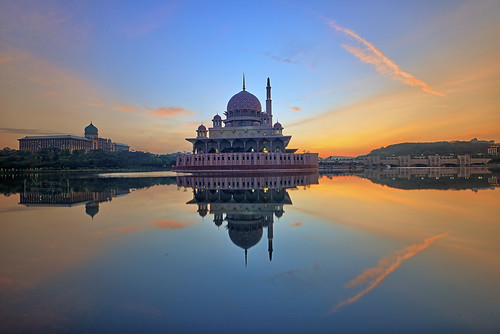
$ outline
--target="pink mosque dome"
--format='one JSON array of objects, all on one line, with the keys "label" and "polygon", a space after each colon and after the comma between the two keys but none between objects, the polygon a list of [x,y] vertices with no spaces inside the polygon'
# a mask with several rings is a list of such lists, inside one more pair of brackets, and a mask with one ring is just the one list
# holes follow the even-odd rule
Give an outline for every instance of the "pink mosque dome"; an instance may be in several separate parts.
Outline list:
[{"label": "pink mosque dome", "polygon": [[252,110],[260,112],[262,109],[261,104],[257,97],[247,91],[243,90],[232,97],[229,101],[227,105],[227,111],[245,110]]}]

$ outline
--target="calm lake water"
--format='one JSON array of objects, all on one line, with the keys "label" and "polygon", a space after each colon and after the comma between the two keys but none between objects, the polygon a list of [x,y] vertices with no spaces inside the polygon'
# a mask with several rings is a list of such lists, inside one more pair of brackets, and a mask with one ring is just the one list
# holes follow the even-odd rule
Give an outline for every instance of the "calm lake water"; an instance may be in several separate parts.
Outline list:
[{"label": "calm lake water", "polygon": [[0,203],[0,332],[137,333],[329,333],[337,332],[494,333],[500,332],[500,202],[499,175],[485,170],[420,168],[373,171],[357,175],[290,175],[197,177],[168,173],[103,175],[97,176],[64,174],[1,176]]}]

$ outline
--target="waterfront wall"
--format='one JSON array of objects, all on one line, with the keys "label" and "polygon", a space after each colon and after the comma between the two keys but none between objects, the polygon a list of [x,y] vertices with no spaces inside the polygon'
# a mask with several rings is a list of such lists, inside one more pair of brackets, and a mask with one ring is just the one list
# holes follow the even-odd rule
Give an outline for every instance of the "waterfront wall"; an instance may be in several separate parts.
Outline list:
[{"label": "waterfront wall", "polygon": [[179,171],[210,171],[227,170],[238,171],[273,170],[273,169],[280,170],[289,170],[318,169],[318,153],[305,153],[301,154],[287,153],[258,153],[253,152],[243,153],[210,153],[177,156],[176,166],[172,170]]}]

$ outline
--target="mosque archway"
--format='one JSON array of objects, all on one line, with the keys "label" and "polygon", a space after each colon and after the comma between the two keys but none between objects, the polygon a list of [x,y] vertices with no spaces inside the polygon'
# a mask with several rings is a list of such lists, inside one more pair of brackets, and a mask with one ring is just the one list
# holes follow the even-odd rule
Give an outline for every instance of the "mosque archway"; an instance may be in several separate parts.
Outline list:
[{"label": "mosque archway", "polygon": [[244,152],[244,144],[242,140],[238,139],[234,141],[232,146],[233,150],[233,152]]},{"label": "mosque archway", "polygon": [[208,142],[207,147],[208,149],[208,153],[217,153],[219,148],[219,146],[217,142],[213,140],[212,140]]},{"label": "mosque archway", "polygon": [[205,143],[201,141],[197,141],[194,145],[194,152],[197,153],[206,153],[206,145]]},{"label": "mosque archway", "polygon": [[222,140],[220,143],[220,151],[224,153],[227,153],[232,151],[231,149],[231,145],[229,141],[227,140]]},{"label": "mosque archway", "polygon": [[272,144],[273,148],[273,152],[285,152],[285,147],[284,142],[280,139],[275,139]]},{"label": "mosque archway", "polygon": [[262,152],[266,153],[271,151],[270,144],[269,140],[264,138],[265,139],[260,140],[259,143],[259,151]]},{"label": "mosque archway", "polygon": [[257,141],[253,139],[249,139],[245,144],[245,151],[248,152],[257,152],[258,150],[258,148]]}]

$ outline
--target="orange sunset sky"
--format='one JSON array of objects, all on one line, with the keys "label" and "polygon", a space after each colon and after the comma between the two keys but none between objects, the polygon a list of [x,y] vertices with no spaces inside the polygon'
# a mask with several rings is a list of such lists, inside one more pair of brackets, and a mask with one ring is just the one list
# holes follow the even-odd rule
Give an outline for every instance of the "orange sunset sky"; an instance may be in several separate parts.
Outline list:
[{"label": "orange sunset sky", "polygon": [[84,127],[92,121],[98,127],[100,136],[130,145],[131,149],[159,153],[190,151],[190,144],[183,139],[194,135],[200,122],[209,125],[216,112],[222,115],[231,96],[240,91],[242,73],[246,74],[246,88],[264,102],[267,76],[271,78],[274,119],[283,124],[285,133],[293,136],[289,147],[319,153],[323,157],[331,155],[362,155],[375,148],[401,142],[480,139],[500,141],[500,19],[500,1],[346,1],[264,1],[244,2],[166,1],[130,2],[11,1],[7,0],[0,3],[0,147],[18,148],[17,139],[29,135],[70,134],[82,136]]}]

